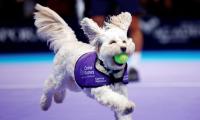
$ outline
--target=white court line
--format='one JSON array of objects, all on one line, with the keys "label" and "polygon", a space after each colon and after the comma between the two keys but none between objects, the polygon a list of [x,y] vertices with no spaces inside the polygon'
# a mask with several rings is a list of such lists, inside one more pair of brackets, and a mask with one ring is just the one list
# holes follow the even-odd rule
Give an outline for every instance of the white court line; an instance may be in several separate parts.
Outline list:
[{"label": "white court line", "polygon": [[40,85],[42,86],[36,85],[0,85],[0,89],[40,89],[44,86]]},{"label": "white court line", "polygon": [[[136,83],[132,83],[128,84],[128,87],[131,88],[139,88],[154,87],[178,87],[182,88],[189,87],[200,87],[200,82],[140,82]],[[42,89],[43,87],[43,85],[0,85],[0,89]]]},{"label": "white court line", "polygon": [[140,82],[136,83],[131,83],[130,86],[133,87],[200,87],[200,82]]}]

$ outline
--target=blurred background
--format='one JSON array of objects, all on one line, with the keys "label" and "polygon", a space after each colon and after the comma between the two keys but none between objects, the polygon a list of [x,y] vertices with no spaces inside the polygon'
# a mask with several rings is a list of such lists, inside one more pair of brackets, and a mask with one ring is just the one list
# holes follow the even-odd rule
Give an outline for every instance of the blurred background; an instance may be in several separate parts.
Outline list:
[{"label": "blurred background", "polygon": [[[199,40],[200,36],[200,14],[198,13],[200,10],[200,1],[198,0],[140,0],[141,9],[140,14],[140,24],[144,37],[144,45],[143,49],[146,50],[196,50],[200,49],[200,44]],[[80,19],[86,14],[83,13],[85,9],[84,6],[84,1],[78,0],[78,5],[76,0],[69,0],[65,1],[63,6],[60,5],[59,0],[42,0],[38,1],[34,0],[0,0],[0,13],[1,17],[0,22],[0,53],[11,52],[32,52],[49,51],[48,47],[47,47],[45,42],[43,42],[37,37],[33,23],[33,17],[34,6],[36,2],[38,2],[46,6],[49,6],[67,18],[66,22],[70,22],[70,26],[76,26],[76,22],[71,22],[69,18],[74,19],[77,17]],[[87,2],[91,0],[85,0]],[[82,41],[87,41],[86,39]],[[77,29],[76,27],[73,28]]]},{"label": "blurred background", "polygon": [[[129,96],[131,100],[135,101],[137,107],[132,117],[136,120],[142,120],[146,119],[155,120],[200,120],[199,110],[200,111],[200,46],[200,0],[136,0],[138,5],[130,4],[124,0],[123,6],[133,6],[134,10],[133,15],[138,18],[134,19],[138,24],[142,37],[142,44],[139,44],[140,48],[138,48],[141,53],[141,58],[137,65],[137,70],[139,74],[139,81],[129,84]],[[98,119],[114,119],[113,113],[106,108],[98,104],[93,100],[91,100],[81,93],[73,93],[69,92],[66,99],[63,104],[57,106],[53,104],[52,108],[46,112],[41,111],[39,107],[39,99],[41,94],[44,81],[51,72],[53,56],[53,52],[49,50],[47,43],[39,38],[36,33],[36,29],[34,25],[33,13],[35,4],[39,3],[56,11],[75,31],[77,38],[82,41],[88,43],[88,39],[84,35],[80,28],[79,21],[84,17],[90,17],[98,22],[101,18],[95,18],[92,9],[97,13],[107,8],[104,4],[99,4],[101,0],[1,0],[0,3],[0,97],[0,119],[3,120],[39,120],[46,119],[50,120],[57,119],[63,119],[73,120],[85,119],[89,120]],[[112,7],[107,7],[112,10],[120,10],[116,4],[121,0],[108,0]],[[100,21],[98,24],[101,25]]]}]

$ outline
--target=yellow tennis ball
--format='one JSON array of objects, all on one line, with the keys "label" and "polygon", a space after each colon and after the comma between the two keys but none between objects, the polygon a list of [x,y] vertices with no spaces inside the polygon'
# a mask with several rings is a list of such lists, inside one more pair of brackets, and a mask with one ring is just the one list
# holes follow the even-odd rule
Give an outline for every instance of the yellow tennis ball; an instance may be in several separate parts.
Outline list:
[{"label": "yellow tennis ball", "polygon": [[128,60],[128,55],[125,53],[121,53],[119,54],[114,56],[114,61],[119,64],[125,64]]}]

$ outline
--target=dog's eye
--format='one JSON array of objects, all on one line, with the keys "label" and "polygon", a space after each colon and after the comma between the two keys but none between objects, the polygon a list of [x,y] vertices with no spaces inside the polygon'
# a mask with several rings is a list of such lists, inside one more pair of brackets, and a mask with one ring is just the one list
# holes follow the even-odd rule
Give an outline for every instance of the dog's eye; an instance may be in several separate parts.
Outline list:
[{"label": "dog's eye", "polygon": [[112,41],[111,40],[109,44],[113,44],[117,42],[113,40]]},{"label": "dog's eye", "polygon": [[126,41],[124,40],[121,42],[126,43]]}]

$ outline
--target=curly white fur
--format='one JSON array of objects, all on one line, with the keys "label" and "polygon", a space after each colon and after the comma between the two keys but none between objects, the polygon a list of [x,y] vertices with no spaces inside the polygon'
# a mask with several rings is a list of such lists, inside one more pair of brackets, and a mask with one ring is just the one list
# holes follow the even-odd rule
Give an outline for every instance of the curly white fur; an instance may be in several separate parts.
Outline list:
[{"label": "curly white fur", "polygon": [[108,22],[105,22],[106,26],[112,28],[113,27],[117,27],[125,31],[125,33],[128,29],[132,20],[132,15],[131,17],[130,13],[126,12],[122,12],[121,14],[116,16],[112,16],[109,20],[109,24]]},{"label": "curly white fur", "polygon": [[84,18],[81,22],[82,28],[84,32],[88,37],[90,39],[91,45],[80,42],[78,42],[76,36],[72,30],[64,21],[60,16],[50,9],[37,4],[35,8],[37,11],[34,16],[38,34],[47,40],[48,43],[50,43],[50,48],[54,50],[56,54],[54,59],[53,66],[53,72],[45,82],[44,91],[40,103],[43,110],[47,110],[50,106],[52,101],[53,96],[56,103],[60,103],[64,100],[66,88],[73,91],[78,91],[82,90],[89,96],[97,100],[101,104],[106,106],[110,108],[114,111],[117,120],[131,120],[131,113],[134,108],[134,103],[130,101],[127,97],[128,95],[126,86],[122,83],[117,83],[110,85],[94,88],[86,88],[82,89],[76,84],[74,74],[75,65],[77,60],[84,54],[89,52],[96,51],[98,56],[98,59],[102,60],[105,66],[106,67],[112,70],[120,70],[124,69],[125,65],[117,65],[113,60],[113,56],[122,52],[122,48],[125,48],[125,52],[129,55],[133,53],[135,46],[131,39],[127,38],[126,34],[131,21],[130,14],[126,12],[119,15],[111,17],[110,23],[106,23],[107,27],[101,28],[93,21],[88,18]]}]

